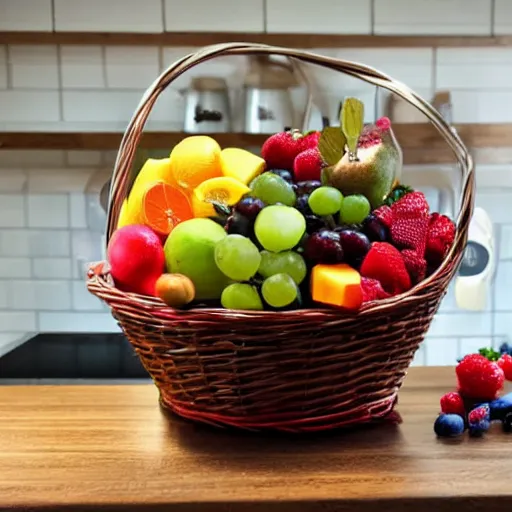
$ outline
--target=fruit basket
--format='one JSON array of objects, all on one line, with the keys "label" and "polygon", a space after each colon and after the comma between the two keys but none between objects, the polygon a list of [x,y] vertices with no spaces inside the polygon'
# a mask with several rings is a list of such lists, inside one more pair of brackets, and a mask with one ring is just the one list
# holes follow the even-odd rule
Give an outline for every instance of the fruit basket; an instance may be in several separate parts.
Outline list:
[{"label": "fruit basket", "polygon": [[[384,418],[393,411],[398,391],[414,355],[425,335],[462,257],[473,207],[474,181],[471,158],[461,140],[434,108],[407,87],[370,67],[298,50],[256,44],[235,43],[207,47],[176,62],[163,73],[146,92],[123,137],[112,178],[107,230],[110,250],[125,207],[130,170],[145,123],[158,97],[173,80],[192,67],[219,56],[274,54],[325,67],[386,89],[408,101],[427,117],[453,151],[463,173],[463,192],[460,212],[453,227],[453,236],[438,266],[424,278],[388,293],[363,301],[352,291],[359,288],[359,272],[347,267],[321,268],[314,281],[319,288],[311,293],[320,300],[300,309],[278,307],[284,304],[267,299],[264,281],[262,295],[272,308],[251,307],[246,296],[244,309],[226,306],[240,288],[222,296],[223,309],[218,302],[172,308],[162,300],[153,293],[154,279],[147,294],[143,286],[134,291],[122,286],[119,274],[113,279],[113,261],[119,256],[113,248],[109,253],[109,262],[91,264],[88,274],[88,289],[107,303],[159,390],[161,404],[182,417],[218,426],[228,426],[251,430],[275,430],[291,432],[310,432],[365,423]],[[195,260],[180,254],[184,236],[182,229],[180,247],[169,242],[185,223],[195,222],[196,237],[205,238],[206,219],[195,219],[180,224],[169,236],[165,245],[168,266],[186,275],[207,260],[199,248]],[[265,232],[280,225],[279,211],[287,206],[265,206],[256,220],[255,228],[266,253],[282,251],[291,232],[285,229],[269,239]],[[177,281],[166,275],[187,303],[194,294],[188,277]],[[337,200],[337,192],[328,187],[316,205],[308,198],[309,205],[321,211],[327,203]],[[204,272],[192,284],[203,293],[212,276]],[[136,257],[142,247],[135,242],[121,255],[126,261]],[[248,278],[232,276],[239,264],[234,259],[225,274],[242,282]],[[151,190],[154,198],[165,196],[165,183]],[[156,249],[154,260],[161,268],[164,257],[161,249]],[[170,291],[169,282],[159,280],[156,286]],[[372,244],[376,257],[385,244]],[[349,307],[353,297],[359,298],[358,308]],[[402,222],[409,222],[407,210],[402,208]],[[429,217],[427,207],[427,223],[440,219],[438,214]],[[361,270],[369,283],[375,274]],[[257,195],[256,178],[251,184],[253,195]],[[336,281],[344,292],[333,293]],[[323,307],[324,302],[348,307]],[[216,247],[215,260],[222,270],[219,255]],[[172,206],[178,211],[182,205],[177,199]],[[254,300],[261,304],[260,296],[255,292]],[[386,252],[385,263],[391,264]],[[197,190],[205,186],[197,182]]]}]

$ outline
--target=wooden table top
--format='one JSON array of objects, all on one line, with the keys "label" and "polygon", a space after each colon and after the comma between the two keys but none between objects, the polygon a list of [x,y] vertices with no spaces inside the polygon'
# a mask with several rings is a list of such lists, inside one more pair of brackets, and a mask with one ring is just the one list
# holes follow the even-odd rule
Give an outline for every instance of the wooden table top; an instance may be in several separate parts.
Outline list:
[{"label": "wooden table top", "polygon": [[411,512],[454,511],[512,511],[512,454],[510,440],[498,427],[483,439],[437,440],[432,430],[440,396],[455,383],[453,368],[412,368],[400,396],[399,409],[404,421],[400,426],[385,425],[352,432],[341,432],[302,437],[269,436],[236,433],[193,425],[164,415],[158,406],[156,389],[152,385],[0,387],[0,511],[12,507],[21,510],[150,510],[198,512],[372,512],[376,511]]}]

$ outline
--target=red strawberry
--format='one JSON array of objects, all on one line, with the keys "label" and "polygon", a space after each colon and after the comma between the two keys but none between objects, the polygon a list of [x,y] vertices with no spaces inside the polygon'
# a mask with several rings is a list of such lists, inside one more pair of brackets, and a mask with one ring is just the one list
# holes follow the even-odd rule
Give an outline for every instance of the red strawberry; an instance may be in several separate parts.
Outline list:
[{"label": "red strawberry", "polygon": [[505,378],[508,381],[512,381],[512,356],[508,354],[503,354],[497,362],[498,366],[503,370]]},{"label": "red strawberry", "polygon": [[504,371],[494,362],[490,361],[485,357],[479,354],[472,354],[464,357],[456,367],[456,373],[458,381],[459,393],[466,397],[484,400],[491,400],[495,399],[498,393],[502,389],[504,382]]},{"label": "red strawberry", "polygon": [[398,250],[390,244],[386,242],[374,242],[370,250],[365,257],[360,269],[361,276],[377,279],[381,283],[384,290],[392,295],[395,295],[406,291],[411,288],[411,282],[402,256]]},{"label": "red strawberry", "polygon": [[434,213],[430,215],[426,246],[425,256],[428,262],[437,266],[441,264],[454,241],[456,229],[455,225],[451,219],[444,215],[438,213]]},{"label": "red strawberry", "polygon": [[378,280],[365,277],[361,277],[361,285],[363,297],[363,302],[368,302],[376,300],[383,299],[390,297],[390,295],[383,289],[381,284]]},{"label": "red strawberry", "polygon": [[268,169],[283,169],[291,171],[293,168],[293,164],[296,156],[303,151],[303,136],[298,130],[277,133],[269,137],[264,143],[261,150],[262,157],[266,162]]},{"label": "red strawberry", "polygon": [[323,163],[319,153],[316,148],[304,150],[295,158],[293,168],[295,181],[299,182],[312,180],[319,181],[321,176],[321,172]]},{"label": "red strawberry", "polygon": [[381,222],[383,224],[387,227],[390,228],[393,222],[393,213],[392,209],[388,206],[387,205],[383,205],[373,211],[373,213]]},{"label": "red strawberry", "polygon": [[463,399],[458,392],[449,392],[441,397],[440,401],[441,411],[446,414],[457,414],[465,418],[465,408]]},{"label": "red strawberry", "polygon": [[302,139],[302,151],[307,150],[305,149],[317,148],[321,133],[320,131],[313,131],[305,133]]},{"label": "red strawberry", "polygon": [[426,260],[415,251],[410,249],[406,249],[401,251],[404,261],[406,267],[410,277],[413,284],[416,284],[423,280],[426,276],[427,264]]},{"label": "red strawberry", "polygon": [[423,193],[415,191],[407,194],[391,206],[393,214],[393,222],[390,229],[392,242],[401,249],[412,249],[422,256],[424,255],[429,223],[429,206]]}]

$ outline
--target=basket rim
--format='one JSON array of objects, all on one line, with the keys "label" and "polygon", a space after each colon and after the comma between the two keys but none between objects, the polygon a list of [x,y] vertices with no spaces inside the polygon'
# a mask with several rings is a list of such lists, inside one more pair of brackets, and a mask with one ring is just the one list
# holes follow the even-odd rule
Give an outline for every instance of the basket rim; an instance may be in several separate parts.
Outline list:
[{"label": "basket rim", "polygon": [[170,307],[159,298],[123,291],[116,287],[110,274],[110,270],[107,261],[94,262],[90,264],[87,274],[87,286],[90,292],[103,299],[107,297],[141,308],[155,317],[198,315],[215,317],[244,318],[267,318],[294,319],[298,317],[311,316],[334,319],[341,319],[356,318],[384,313],[393,309],[397,306],[421,302],[434,291],[439,281],[446,280],[450,281],[457,266],[457,261],[463,258],[461,253],[456,260],[452,260],[444,269],[440,268],[427,279],[419,283],[406,292],[388,298],[364,303],[356,312],[340,308],[332,308],[326,307],[293,309],[280,311],[234,310],[217,307],[195,307],[179,309]]}]

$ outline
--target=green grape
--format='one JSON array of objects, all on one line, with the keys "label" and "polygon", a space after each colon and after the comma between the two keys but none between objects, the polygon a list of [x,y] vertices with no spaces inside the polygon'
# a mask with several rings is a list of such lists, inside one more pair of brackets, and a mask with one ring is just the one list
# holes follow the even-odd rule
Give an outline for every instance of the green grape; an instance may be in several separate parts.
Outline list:
[{"label": "green grape", "polygon": [[293,207],[277,205],[272,205],[264,208],[258,215],[255,222],[254,229],[255,234],[260,244],[267,250],[274,252],[278,252],[291,249],[297,245],[301,239],[306,229],[306,224],[304,216],[297,210]]},{"label": "green grape", "polygon": [[264,308],[261,299],[257,290],[254,286],[244,283],[234,283],[227,286],[223,291],[221,297],[221,303],[223,307],[227,309],[244,310],[263,310]]},{"label": "green grape", "polygon": [[275,274],[284,273],[288,274],[295,282],[298,286],[304,279],[307,272],[307,267],[303,257],[299,254],[292,251],[288,251],[277,253],[266,251],[261,251],[261,261],[258,272],[262,277],[267,278]]},{"label": "green grape", "polygon": [[326,186],[322,186],[313,191],[309,197],[308,202],[309,206],[314,214],[321,216],[332,215],[339,211],[342,205],[343,199],[342,193],[337,188]]},{"label": "green grape", "polygon": [[266,172],[255,178],[250,185],[251,191],[251,195],[258,198],[267,204],[272,205],[277,203],[281,203],[288,206],[294,205],[296,201],[296,196],[291,184],[287,182],[282,178],[274,173]]},{"label": "green grape", "polygon": [[263,282],[261,291],[264,300],[271,306],[275,308],[280,308],[288,306],[298,299],[298,295],[299,291],[295,282],[288,274],[280,273],[269,277]]},{"label": "green grape", "polygon": [[371,210],[370,204],[367,198],[360,194],[346,196],[343,200],[340,210],[340,221],[345,224],[360,224],[368,216]]},{"label": "green grape", "polygon": [[260,265],[261,257],[258,249],[254,243],[249,239],[239,234],[230,234],[218,242],[215,246],[214,256],[217,267],[229,278],[238,281],[246,281],[253,277]]}]

